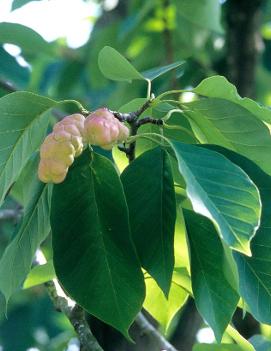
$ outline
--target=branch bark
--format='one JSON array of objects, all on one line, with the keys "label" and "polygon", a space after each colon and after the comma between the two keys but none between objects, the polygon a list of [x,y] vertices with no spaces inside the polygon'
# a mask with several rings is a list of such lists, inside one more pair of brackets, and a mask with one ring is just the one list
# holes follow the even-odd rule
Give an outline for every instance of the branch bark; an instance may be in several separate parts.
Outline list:
[{"label": "branch bark", "polygon": [[155,350],[168,351],[177,351],[177,349],[168,341],[165,338],[147,319],[143,314],[141,311],[136,318],[135,323],[139,330],[139,336],[142,337],[146,337],[151,340],[152,344],[155,348]]},{"label": "branch bark", "polygon": [[238,90],[242,96],[254,97],[255,93],[255,82],[257,61],[258,61],[260,50],[262,45],[259,33],[260,20],[262,11],[261,10],[264,0],[228,0],[225,5],[226,9],[227,35],[227,70],[226,74],[230,81],[237,86]]},{"label": "branch bark", "polygon": [[103,351],[103,350],[92,333],[85,317],[85,313],[83,309],[71,300],[65,295],[62,290],[61,296],[58,291],[61,289],[56,280],[48,282],[44,284],[50,297],[56,309],[64,313],[69,320],[77,334],[81,345],[84,351]]}]

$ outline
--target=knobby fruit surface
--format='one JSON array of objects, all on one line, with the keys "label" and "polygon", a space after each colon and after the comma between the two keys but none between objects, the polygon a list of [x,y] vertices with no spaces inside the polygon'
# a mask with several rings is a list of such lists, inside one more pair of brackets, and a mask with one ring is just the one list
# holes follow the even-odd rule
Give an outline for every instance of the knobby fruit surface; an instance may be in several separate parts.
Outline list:
[{"label": "knobby fruit surface", "polygon": [[69,168],[77,157],[81,154],[85,145],[90,144],[99,146],[104,149],[111,150],[114,145],[124,141],[129,137],[129,129],[122,123],[106,108],[101,108],[90,114],[86,119],[83,115],[77,113],[67,116],[54,125],[52,132],[45,139],[40,149],[40,161],[38,171],[39,179],[43,182],[47,183],[51,182],[56,184],[63,182],[67,174]]},{"label": "knobby fruit surface", "polygon": [[74,162],[74,158],[79,156],[82,153],[84,145],[84,123],[85,117],[80,114],[73,114],[66,117],[55,125],[52,132],[45,139],[40,149],[40,161],[38,171],[38,175],[40,180],[46,183],[52,182],[53,183],[61,183],[65,178],[67,174],[69,166]]},{"label": "knobby fruit surface", "polygon": [[128,138],[129,134],[129,129],[114,116],[108,109],[104,108],[100,108],[88,116],[85,120],[84,125],[84,129],[86,141],[90,144],[99,146],[104,149],[111,150],[114,145],[124,141]]}]

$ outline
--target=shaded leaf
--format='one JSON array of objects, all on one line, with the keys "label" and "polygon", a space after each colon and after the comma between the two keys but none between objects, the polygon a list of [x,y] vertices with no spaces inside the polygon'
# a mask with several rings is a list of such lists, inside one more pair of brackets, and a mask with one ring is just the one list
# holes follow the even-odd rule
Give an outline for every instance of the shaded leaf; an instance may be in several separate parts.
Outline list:
[{"label": "shaded leaf", "polygon": [[130,236],[127,208],[121,183],[116,170],[112,163],[104,157],[95,153],[92,160],[90,152],[86,151],[75,163],[70,169],[67,177],[63,183],[54,186],[52,201],[51,221],[53,241],[54,263],[56,274],[67,293],[80,305],[91,314],[116,328],[128,337],[128,328],[141,308],[144,300],[144,280]]},{"label": "shaded leaf", "polygon": [[162,148],[156,148],[144,153],[133,161],[124,171],[121,176],[129,210],[131,230],[134,242],[142,265],[156,281],[166,296],[169,292],[174,264],[174,232],[176,216],[176,204],[175,199],[174,186],[169,159],[167,154]]},{"label": "shaded leaf", "polygon": [[39,159],[35,156],[28,164],[24,171],[32,181],[27,184],[28,191],[32,194],[24,210],[24,217],[21,224],[17,228],[13,239],[5,250],[0,262],[0,288],[7,302],[13,293],[19,289],[30,270],[35,253],[41,243],[47,236],[50,230],[49,216],[51,193],[51,186],[40,182],[37,177],[37,167]]},{"label": "shaded leaf", "polygon": [[255,335],[249,339],[249,341],[254,347],[256,351],[271,351],[271,341],[266,338],[262,335]]},{"label": "shaded leaf", "polygon": [[42,38],[39,34],[32,29],[23,25],[16,23],[10,23],[4,22],[0,24],[0,43],[7,43],[16,45],[20,47],[24,53],[31,54],[46,54],[50,55],[54,53],[53,46]]},{"label": "shaded leaf", "polygon": [[223,33],[223,29],[222,29],[220,21],[221,17],[221,5],[219,0],[201,0],[200,2],[197,0],[183,0],[181,6],[177,6],[179,5],[178,0],[176,3],[178,14],[186,19],[192,23],[201,27],[212,30],[219,33]]},{"label": "shaded leaf", "polygon": [[0,70],[0,79],[6,81],[10,82],[15,85],[17,89],[21,89],[25,87],[28,84],[30,76],[30,71],[28,67],[23,67],[17,62],[16,58],[12,56],[8,53],[1,47],[0,48],[0,63],[1,61]]},{"label": "shaded leaf", "polygon": [[239,298],[234,286],[235,279],[231,271],[228,267],[228,260],[223,248],[221,241],[216,232],[214,225],[206,218],[190,211],[184,209],[184,214],[189,242],[191,257],[191,269],[192,287],[196,305],[204,320],[206,320],[213,330],[217,341],[220,342],[224,332],[229,323],[236,308]]}]

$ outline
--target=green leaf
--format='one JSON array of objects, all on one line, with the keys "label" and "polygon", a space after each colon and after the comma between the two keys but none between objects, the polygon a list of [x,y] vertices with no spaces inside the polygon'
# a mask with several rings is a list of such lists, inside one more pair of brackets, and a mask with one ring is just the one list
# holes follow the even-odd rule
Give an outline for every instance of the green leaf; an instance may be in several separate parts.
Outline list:
[{"label": "green leaf", "polygon": [[49,109],[58,103],[50,99],[26,92],[16,92],[0,98],[0,187],[0,207],[2,204],[6,194],[11,186],[16,180],[32,154],[40,145],[46,134],[49,121],[48,117],[46,113]]},{"label": "green leaf", "polygon": [[[33,0],[13,0],[12,5],[12,11],[13,11],[33,1]],[[40,0],[34,0],[36,1],[42,1]]]},{"label": "green leaf", "polygon": [[24,217],[21,223],[16,230],[14,238],[5,250],[0,262],[0,288],[7,302],[11,296],[22,284],[30,270],[35,253],[41,243],[47,236],[50,230],[49,216],[51,195],[51,186],[40,182],[37,177],[37,167],[39,159],[37,156],[30,160],[24,171],[32,181],[27,184],[28,192],[32,195],[24,211]]},{"label": "green leaf", "polygon": [[225,78],[219,76],[206,79],[196,88],[193,91],[207,98],[192,102],[184,105],[189,109],[185,113],[200,130],[205,136],[200,140],[204,143],[216,144],[237,152],[247,157],[253,161],[269,174],[271,174],[271,165],[269,155],[271,152],[271,140],[269,128],[260,120],[271,121],[271,110],[264,107],[260,107],[256,102],[248,99],[241,99],[238,95],[234,86],[227,82]]},{"label": "green leaf", "polygon": [[250,255],[250,241],[254,235],[259,225],[261,212],[261,204],[259,194],[257,188],[246,174],[242,170],[219,153],[212,151],[193,145],[183,144],[179,142],[171,142],[178,161],[179,170],[186,182],[187,190],[187,195],[193,206],[194,211],[205,216],[212,220],[217,227],[219,234],[230,247],[245,254]]},{"label": "green leaf", "polygon": [[174,269],[172,281],[176,284],[180,286],[185,290],[191,295],[192,295],[191,278],[186,268],[184,267],[176,267]]},{"label": "green leaf", "polygon": [[249,339],[249,341],[254,347],[256,351],[271,351],[271,341],[263,336],[264,335],[255,335]]},{"label": "green leaf", "polygon": [[98,58],[98,64],[101,71],[104,76],[109,79],[119,81],[131,81],[135,79],[144,80],[144,78],[134,67],[130,62],[117,51],[113,47],[105,46],[100,52]]},{"label": "green leaf", "polygon": [[210,77],[203,80],[197,87],[193,89],[193,92],[206,97],[213,98],[219,98],[227,100],[239,105],[248,111],[259,119],[268,122],[266,123],[271,123],[271,112],[270,108],[261,105],[255,101],[251,99],[246,97],[242,98],[238,93],[236,87],[228,81],[224,76],[216,76]]},{"label": "green leaf", "polygon": [[235,344],[195,344],[193,347],[193,351],[244,351],[244,349],[239,346]]},{"label": "green leaf", "polygon": [[119,108],[119,112],[125,113],[129,113],[129,112],[138,110],[147,100],[146,98],[136,98],[123,105]]},{"label": "green leaf", "polygon": [[12,56],[8,53],[0,46],[0,59],[1,63],[0,68],[0,79],[6,81],[11,82],[18,88],[16,89],[21,89],[25,87],[28,84],[30,76],[30,71],[28,67],[23,67],[17,62],[16,58]]},{"label": "green leaf", "polygon": [[133,161],[124,171],[121,176],[129,210],[131,230],[134,242],[142,265],[155,280],[166,295],[168,295],[174,266],[174,232],[176,216],[176,207],[174,186],[168,154],[162,148],[156,148],[144,153]]},{"label": "green leaf", "polygon": [[153,279],[149,277],[145,280],[146,286],[146,297],[144,303],[144,307],[159,323],[160,327],[164,333],[166,333],[176,313],[180,310],[187,300],[188,294],[183,288],[174,282],[172,282],[167,300],[161,290]]},{"label": "green leaf", "polygon": [[3,22],[5,23],[0,23],[0,43],[7,43],[16,45],[20,47],[24,53],[29,54],[41,54],[41,53],[50,55],[54,53],[54,49],[52,45],[43,39],[38,33],[31,29],[23,25],[16,23],[7,23]]},{"label": "green leaf", "polygon": [[218,33],[223,33],[223,29],[222,29],[220,21],[221,15],[221,5],[219,0],[201,0],[200,2],[197,0],[182,0],[181,6],[176,0],[177,13],[192,23],[199,26],[207,29],[212,30]]},{"label": "green leaf", "polygon": [[151,81],[164,74],[184,64],[184,61],[178,61],[176,62],[165,66],[157,67],[140,73],[145,77],[145,78]]},{"label": "green leaf", "polygon": [[224,148],[212,146],[212,148],[224,155],[233,162],[244,170],[250,177],[257,186],[260,192],[262,203],[262,211],[261,224],[256,234],[251,243],[251,247],[252,257],[247,257],[240,254],[235,254],[234,257],[237,263],[239,274],[239,286],[240,294],[243,298],[248,306],[250,311],[256,319],[263,323],[270,324],[271,320],[271,239],[270,233],[271,223],[271,209],[270,205],[271,189],[271,177],[265,173],[251,161],[240,155]]},{"label": "green leaf", "polygon": [[192,288],[195,299],[196,306],[203,318],[210,326],[213,330],[217,341],[220,342],[224,332],[230,321],[238,303],[239,297],[236,291],[232,286],[235,279],[230,269],[226,272],[228,265],[227,259],[221,241],[216,232],[215,228],[211,222],[204,217],[194,213],[188,210],[184,210],[184,215],[189,241],[191,257],[191,268]]},{"label": "green leaf", "polygon": [[55,273],[52,259],[46,263],[42,265],[36,266],[31,270],[27,277],[27,278],[24,283],[23,288],[26,289],[42,284],[46,282],[55,278]]},{"label": "green leaf", "polygon": [[128,218],[128,212],[123,190],[118,174],[111,161],[95,153],[92,158],[87,150],[75,163],[70,169],[67,177],[63,183],[54,186],[52,200],[51,222],[53,241],[54,263],[56,274],[66,292],[80,305],[91,314],[116,328],[129,338],[128,329],[142,306],[145,294],[144,279],[131,239]]}]

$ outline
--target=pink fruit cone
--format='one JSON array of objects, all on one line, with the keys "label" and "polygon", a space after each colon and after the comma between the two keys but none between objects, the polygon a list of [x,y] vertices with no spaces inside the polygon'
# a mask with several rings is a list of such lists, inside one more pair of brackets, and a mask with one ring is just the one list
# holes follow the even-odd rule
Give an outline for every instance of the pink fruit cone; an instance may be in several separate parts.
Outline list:
[{"label": "pink fruit cone", "polygon": [[85,125],[84,123],[86,141],[90,144],[99,146],[107,150],[111,150],[115,143],[116,144],[120,142],[125,140],[129,135],[129,129],[122,123],[109,111],[105,108],[101,108],[94,112],[85,119]]}]

